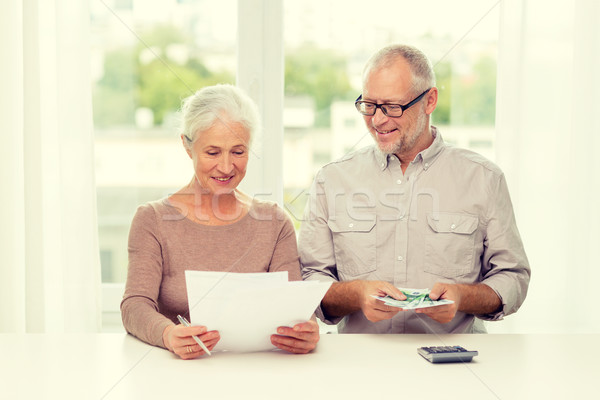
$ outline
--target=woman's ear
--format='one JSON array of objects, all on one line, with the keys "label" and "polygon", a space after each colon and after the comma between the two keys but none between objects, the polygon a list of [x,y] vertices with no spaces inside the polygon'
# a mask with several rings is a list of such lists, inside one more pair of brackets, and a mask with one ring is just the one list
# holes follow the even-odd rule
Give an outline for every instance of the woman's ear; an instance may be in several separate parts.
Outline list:
[{"label": "woman's ear", "polygon": [[186,152],[191,159],[192,157],[191,146],[191,142],[184,134],[180,135],[184,149],[186,150]]}]

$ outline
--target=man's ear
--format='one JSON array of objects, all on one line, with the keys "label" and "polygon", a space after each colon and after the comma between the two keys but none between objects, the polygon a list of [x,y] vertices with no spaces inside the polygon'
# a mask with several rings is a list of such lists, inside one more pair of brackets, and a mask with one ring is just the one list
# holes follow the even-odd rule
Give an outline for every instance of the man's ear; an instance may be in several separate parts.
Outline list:
[{"label": "man's ear", "polygon": [[181,135],[180,135],[182,142],[184,148],[189,157],[192,158],[191,148],[190,146],[190,142],[183,134]]},{"label": "man's ear", "polygon": [[432,114],[435,109],[437,105],[438,97],[438,91],[437,87],[432,87],[428,93],[426,95],[426,106],[425,110],[426,114]]}]

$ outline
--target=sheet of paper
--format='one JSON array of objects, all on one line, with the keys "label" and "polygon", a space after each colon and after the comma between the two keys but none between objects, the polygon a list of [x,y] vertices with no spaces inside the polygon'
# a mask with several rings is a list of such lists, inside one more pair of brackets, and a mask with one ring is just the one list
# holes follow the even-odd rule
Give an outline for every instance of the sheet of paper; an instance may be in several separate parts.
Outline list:
[{"label": "sheet of paper", "polygon": [[219,330],[221,338],[214,351],[222,350],[243,352],[269,350],[275,348],[269,340],[279,326],[292,326],[299,322],[307,321],[312,315],[328,289],[331,283],[312,281],[300,281],[288,282],[287,272],[263,273],[233,273],[206,271],[195,271],[187,270],[186,275],[186,282],[191,323],[195,325],[204,325],[210,330]]}]

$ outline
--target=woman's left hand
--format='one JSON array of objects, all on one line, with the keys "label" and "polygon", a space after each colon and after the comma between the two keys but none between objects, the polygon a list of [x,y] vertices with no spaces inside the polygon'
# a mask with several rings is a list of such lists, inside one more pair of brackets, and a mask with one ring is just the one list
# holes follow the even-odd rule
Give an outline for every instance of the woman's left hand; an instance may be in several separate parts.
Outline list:
[{"label": "woman's left hand", "polygon": [[271,343],[275,346],[290,353],[303,354],[307,353],[315,349],[320,338],[318,325],[314,319],[294,325],[294,327],[280,327],[276,330],[278,334],[271,335]]}]

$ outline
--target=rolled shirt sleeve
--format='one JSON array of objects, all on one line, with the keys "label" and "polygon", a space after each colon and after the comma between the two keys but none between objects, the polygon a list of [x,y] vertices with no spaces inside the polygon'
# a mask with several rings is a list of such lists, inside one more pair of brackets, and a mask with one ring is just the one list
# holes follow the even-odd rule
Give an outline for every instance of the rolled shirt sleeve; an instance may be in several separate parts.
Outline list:
[{"label": "rolled shirt sleeve", "polygon": [[524,301],[527,293],[531,272],[527,257],[517,227],[513,209],[504,175],[498,177],[494,193],[492,194],[487,221],[487,229],[483,247],[482,262],[482,282],[492,288],[498,295],[502,302],[502,309],[494,314],[477,316],[486,320],[498,320],[517,311]]},{"label": "rolled shirt sleeve", "polygon": [[[302,266],[302,280],[314,280],[328,282],[334,282],[338,281],[336,260],[335,259],[332,235],[327,223],[328,219],[327,206],[326,198],[323,185],[324,181],[321,171],[316,176],[309,193],[309,199],[305,209],[302,223],[302,227],[299,234],[298,243],[299,255]],[[322,308],[319,306],[316,311],[317,317],[328,324],[336,324],[340,322],[342,318],[328,319],[323,312]]]}]

